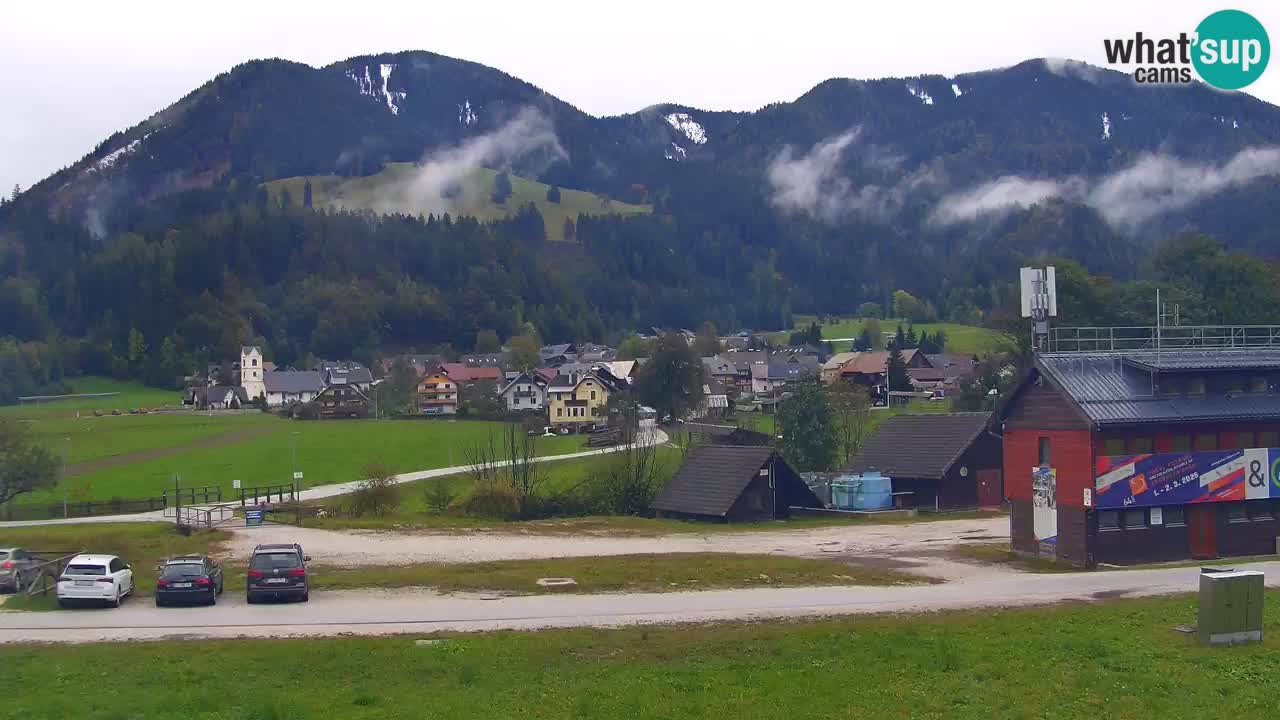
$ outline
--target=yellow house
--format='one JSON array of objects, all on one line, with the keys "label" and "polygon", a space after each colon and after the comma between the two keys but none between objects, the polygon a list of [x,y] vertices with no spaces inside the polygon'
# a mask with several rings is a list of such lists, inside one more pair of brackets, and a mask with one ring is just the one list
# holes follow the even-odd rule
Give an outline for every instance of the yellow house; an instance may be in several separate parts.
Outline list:
[{"label": "yellow house", "polygon": [[585,424],[601,422],[605,419],[606,408],[611,392],[620,387],[618,381],[603,371],[593,370],[583,373],[576,372],[566,375],[557,375],[547,389],[547,402],[549,421],[554,426],[580,427]]},{"label": "yellow house", "polygon": [[428,415],[453,415],[457,413],[458,399],[458,392],[456,384],[446,375],[440,371],[423,377],[417,387],[417,395],[420,413]]}]

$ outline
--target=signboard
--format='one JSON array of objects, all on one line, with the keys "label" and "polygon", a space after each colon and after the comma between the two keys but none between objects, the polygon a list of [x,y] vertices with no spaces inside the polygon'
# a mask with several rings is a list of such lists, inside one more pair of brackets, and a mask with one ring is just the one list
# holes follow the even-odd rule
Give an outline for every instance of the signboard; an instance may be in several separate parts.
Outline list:
[{"label": "signboard", "polygon": [[303,472],[301,471],[295,471],[293,474],[293,479],[296,480],[302,480],[303,478]]},{"label": "signboard", "polygon": [[1207,502],[1225,502],[1258,499],[1280,498],[1280,449],[1253,448],[1240,450],[1192,452],[1098,457],[1095,476],[1096,506],[1101,509],[1121,509],[1129,507],[1152,507]]},{"label": "signboard", "polygon": [[1163,525],[1163,507],[1154,507],[1149,510],[1150,524],[1153,526]]},{"label": "signboard", "polygon": [[237,479],[238,480],[233,480],[233,489],[237,490],[241,489],[241,481]]},{"label": "signboard", "polygon": [[1040,466],[1032,468],[1032,486],[1033,530],[1036,540],[1041,544],[1041,553],[1052,554],[1056,545],[1057,527],[1056,496],[1057,492],[1056,481],[1056,469],[1046,466]]},{"label": "signboard", "polygon": [[246,527],[263,525],[263,512],[260,510],[245,510],[245,523]]}]

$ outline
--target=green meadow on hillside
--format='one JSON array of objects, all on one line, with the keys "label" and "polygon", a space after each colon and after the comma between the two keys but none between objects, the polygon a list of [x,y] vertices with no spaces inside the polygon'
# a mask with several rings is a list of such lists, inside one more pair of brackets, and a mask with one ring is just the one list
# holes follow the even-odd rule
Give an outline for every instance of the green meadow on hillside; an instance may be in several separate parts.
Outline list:
[{"label": "green meadow on hillside", "polygon": [[620,202],[594,193],[562,188],[560,203],[547,200],[549,185],[510,174],[512,195],[500,204],[492,201],[497,172],[487,168],[475,167],[460,184],[458,195],[451,199],[440,198],[438,190],[415,187],[414,178],[423,169],[413,163],[388,163],[380,173],[364,177],[318,176],[288,178],[265,183],[269,193],[276,201],[286,189],[293,203],[302,203],[305,181],[312,181],[312,207],[354,210],[372,210],[383,213],[427,214],[447,211],[455,215],[468,215],[484,220],[497,220],[513,214],[524,205],[532,203],[543,216],[548,240],[563,240],[565,219],[583,215],[651,213],[652,206]]},{"label": "green meadow on hillside", "polygon": [[[914,325],[917,332],[935,333],[940,330],[946,335],[946,351],[950,353],[982,355],[1007,349],[1007,340],[1001,333],[993,329],[954,323],[923,323]],[[861,318],[840,317],[838,322],[821,326],[823,338],[855,339],[862,332],[865,320]],[[893,333],[899,323],[905,328],[909,325],[905,320],[887,319],[880,321],[882,332]],[[803,329],[819,318],[812,315],[794,315],[794,322],[797,330]],[[850,342],[833,343],[838,351],[849,350]],[[787,333],[776,333],[773,340],[786,343]]]}]

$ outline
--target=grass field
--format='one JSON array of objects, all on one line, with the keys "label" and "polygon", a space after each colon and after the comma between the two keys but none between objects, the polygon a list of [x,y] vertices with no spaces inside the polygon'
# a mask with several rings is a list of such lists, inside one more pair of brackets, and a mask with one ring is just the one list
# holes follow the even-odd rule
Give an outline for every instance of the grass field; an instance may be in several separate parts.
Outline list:
[{"label": "grass field", "polygon": [[95,417],[91,415],[79,418],[49,417],[30,422],[28,426],[38,440],[65,458],[69,465],[163,448],[177,448],[207,439],[240,434],[246,430],[261,428],[265,431],[276,427],[278,420],[265,414],[217,415],[184,412]]},{"label": "grass field", "polygon": [[68,380],[72,393],[120,393],[113,397],[81,398],[35,403],[27,403],[0,407],[0,414],[17,418],[40,418],[52,416],[75,417],[78,411],[87,411],[91,415],[94,409],[109,411],[113,409],[127,410],[137,408],[153,408],[165,406],[181,406],[181,394],[176,390],[153,388],[138,383],[98,377],[81,377]]},{"label": "grass field", "polygon": [[[1265,644],[1226,649],[1199,647],[1192,636],[1169,631],[1172,626],[1196,622],[1195,598],[1179,597],[1056,607],[807,621],[437,636],[441,643],[418,647],[414,637],[200,642],[195,653],[191,641],[89,645],[0,647],[0,693],[6,712],[21,718],[223,717],[230,718],[632,718],[841,718],[948,720],[1029,719],[1264,718],[1280,712],[1272,679],[1280,673],[1280,592],[1270,591],[1267,599]],[[83,688],[87,678],[99,679],[93,702],[85,702]]]},{"label": "grass field", "polygon": [[[653,211],[651,205],[636,205],[613,200],[593,193],[561,188],[561,202],[553,203],[546,199],[548,185],[511,174],[512,195],[499,205],[492,200],[496,170],[475,167],[461,185],[461,195],[448,202],[436,195],[426,197],[416,191],[413,180],[420,168],[411,163],[388,163],[380,173],[365,177],[312,176],[313,207],[331,207],[337,209],[362,210],[368,209],[386,213],[427,214],[448,211],[455,215],[471,215],[483,220],[495,220],[511,215],[526,204],[533,203],[543,216],[548,240],[563,240],[564,219],[582,215],[647,213]],[[294,177],[265,183],[268,191],[274,198],[287,189],[294,203],[301,203],[306,177]]]},{"label": "grass field", "polygon": [[[987,328],[949,323],[927,323],[915,325],[917,333],[926,331],[932,334],[940,330],[946,335],[946,351],[950,353],[982,355],[1005,350],[1007,344],[1003,334]],[[864,320],[856,318],[840,318],[839,322],[822,326],[823,338],[855,338],[862,332]],[[909,324],[905,321],[881,320],[881,331],[888,333],[895,332],[900,321],[904,328]],[[818,318],[810,315],[795,315],[794,320],[797,329],[803,329]],[[836,343],[835,351],[849,351],[851,343]],[[775,338],[785,344],[788,333],[776,333]]]}]

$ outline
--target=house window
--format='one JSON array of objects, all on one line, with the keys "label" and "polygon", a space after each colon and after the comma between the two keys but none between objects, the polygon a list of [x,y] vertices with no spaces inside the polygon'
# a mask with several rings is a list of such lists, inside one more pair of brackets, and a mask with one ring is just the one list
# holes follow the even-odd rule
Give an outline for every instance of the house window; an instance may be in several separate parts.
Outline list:
[{"label": "house window", "polygon": [[1104,451],[1106,455],[1111,456],[1123,455],[1125,451],[1125,443],[1123,438],[1109,438],[1104,441]]},{"label": "house window", "polygon": [[1120,516],[1118,511],[1112,510],[1100,511],[1098,514],[1098,529],[1104,531],[1109,530],[1118,530],[1120,527]]},{"label": "house window", "polygon": [[1266,393],[1269,389],[1269,384],[1266,377],[1259,376],[1251,378],[1249,382],[1249,392],[1254,393]]},{"label": "house window", "polygon": [[1218,439],[1216,434],[1212,433],[1205,433],[1197,435],[1195,443],[1197,451],[1213,451],[1218,449]]},{"label": "house window", "polygon": [[1171,447],[1174,452],[1185,452],[1189,451],[1191,447],[1189,435],[1181,434],[1172,437]]},{"label": "house window", "polygon": [[253,357],[252,364],[253,368],[258,366],[258,359]]},{"label": "house window", "polygon": [[1185,508],[1182,506],[1171,506],[1163,508],[1163,518],[1165,526],[1180,526],[1185,525]]},{"label": "house window", "polygon": [[1237,448],[1241,449],[1254,448],[1255,436],[1252,432],[1242,432],[1236,434],[1236,442]]},{"label": "house window", "polygon": [[1275,447],[1280,443],[1280,434],[1273,431],[1261,432],[1259,436],[1260,442],[1260,447],[1268,448]]},{"label": "house window", "polygon": [[1152,437],[1137,437],[1131,439],[1130,444],[1132,452],[1136,454],[1148,454],[1152,452]]},{"label": "house window", "polygon": [[557,408],[557,417],[562,417],[563,415],[563,408]]},{"label": "house window", "polygon": [[1244,502],[1234,502],[1228,504],[1228,521],[1233,523],[1248,522],[1248,515]]},{"label": "house window", "polygon": [[1040,436],[1038,446],[1038,452],[1039,466],[1046,467],[1050,465],[1051,445],[1050,438]]},{"label": "house window", "polygon": [[1146,527],[1147,523],[1147,514],[1145,509],[1130,509],[1123,511],[1123,525],[1126,530],[1133,529],[1141,529]]},{"label": "house window", "polygon": [[520,399],[521,398],[518,397],[514,398],[513,405],[516,406],[520,405]]},{"label": "house window", "polygon": [[590,394],[590,399],[594,401],[595,399],[596,401],[596,393],[593,389]]}]

